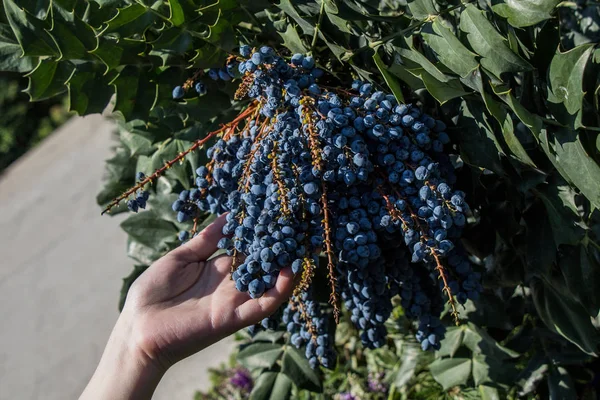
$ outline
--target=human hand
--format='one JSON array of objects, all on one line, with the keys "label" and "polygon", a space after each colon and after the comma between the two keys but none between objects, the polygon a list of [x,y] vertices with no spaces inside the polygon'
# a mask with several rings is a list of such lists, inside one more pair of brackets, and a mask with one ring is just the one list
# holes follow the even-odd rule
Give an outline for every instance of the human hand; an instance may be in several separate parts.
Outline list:
[{"label": "human hand", "polygon": [[[222,215],[197,236],[154,263],[135,281],[129,291],[124,308],[117,322],[99,366],[81,398],[149,398],[164,373],[172,365],[246,326],[256,323],[274,312],[291,294],[293,284],[290,267],[281,271],[276,286],[257,299],[251,299],[248,294],[237,291],[229,276],[232,258],[222,255],[206,261],[217,249],[217,243],[221,237],[225,219]],[[135,378],[116,393],[105,391],[107,385],[114,386],[111,375],[123,363],[130,370],[126,378]],[[119,371],[118,379],[123,380],[124,371]]]}]

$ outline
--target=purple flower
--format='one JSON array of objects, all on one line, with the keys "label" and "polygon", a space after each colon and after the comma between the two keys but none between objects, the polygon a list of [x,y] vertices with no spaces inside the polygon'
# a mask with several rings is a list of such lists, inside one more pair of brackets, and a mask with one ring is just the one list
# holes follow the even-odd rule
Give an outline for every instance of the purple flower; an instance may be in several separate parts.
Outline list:
[{"label": "purple flower", "polygon": [[388,388],[383,380],[385,375],[382,371],[378,373],[369,373],[368,378],[368,388],[370,392],[381,393],[387,393]]},{"label": "purple flower", "polygon": [[339,396],[339,400],[358,400],[360,399],[356,396],[355,396],[349,392],[341,392]]},{"label": "purple flower", "polygon": [[240,368],[234,371],[236,372],[230,377],[230,382],[233,386],[247,391],[251,391],[253,387],[253,381],[251,376],[249,372],[244,369]]}]

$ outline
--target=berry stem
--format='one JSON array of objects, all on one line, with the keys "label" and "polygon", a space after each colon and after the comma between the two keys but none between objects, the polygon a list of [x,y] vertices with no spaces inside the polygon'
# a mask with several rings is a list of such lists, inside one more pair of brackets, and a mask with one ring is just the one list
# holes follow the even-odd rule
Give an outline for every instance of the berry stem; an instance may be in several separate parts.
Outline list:
[{"label": "berry stem", "polygon": [[328,277],[331,291],[329,301],[333,308],[333,312],[336,324],[339,323],[339,319],[340,311],[338,305],[339,300],[336,288],[336,281],[337,281],[334,270],[333,253],[331,237],[331,232],[329,216],[329,210],[327,202],[327,189],[324,181],[322,184],[322,194],[321,199],[323,211],[323,228],[325,236],[326,253],[328,260]]},{"label": "berry stem", "polygon": [[209,140],[231,128],[236,126],[255,110],[256,106],[254,103],[241,113],[233,120],[229,123],[223,125],[218,129],[207,134],[207,136],[194,142],[187,150],[180,152],[178,156],[171,160],[165,163],[165,165],[157,170],[152,174],[148,176],[137,184],[116,198],[102,211],[101,216],[108,212],[114,207],[120,203],[121,201],[142,188],[147,184],[152,182],[161,176],[176,163],[182,160],[190,153],[204,146]]}]

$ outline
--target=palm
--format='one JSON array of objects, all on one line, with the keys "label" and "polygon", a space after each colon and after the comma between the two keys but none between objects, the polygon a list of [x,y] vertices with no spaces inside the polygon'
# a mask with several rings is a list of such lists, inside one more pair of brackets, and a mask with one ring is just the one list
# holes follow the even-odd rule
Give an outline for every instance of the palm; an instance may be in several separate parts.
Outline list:
[{"label": "palm", "polygon": [[229,276],[232,258],[223,255],[204,262],[216,249],[224,219],[220,218],[187,244],[175,250],[152,265],[135,283],[128,296],[124,311],[138,314],[136,320],[138,325],[133,329],[141,335],[140,342],[144,350],[149,356],[166,365],[171,365],[234,332],[244,327],[257,322],[274,312],[280,303],[288,297],[292,284],[289,269],[283,271],[276,287],[269,291],[260,299],[251,299],[248,294],[237,291]]}]

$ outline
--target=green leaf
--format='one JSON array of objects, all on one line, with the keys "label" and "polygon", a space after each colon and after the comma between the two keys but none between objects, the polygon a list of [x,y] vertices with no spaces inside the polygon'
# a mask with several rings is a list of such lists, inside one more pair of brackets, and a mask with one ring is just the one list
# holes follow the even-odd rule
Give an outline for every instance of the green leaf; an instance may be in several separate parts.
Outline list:
[{"label": "green leaf", "polygon": [[427,23],[421,33],[425,41],[436,54],[441,63],[447,67],[453,72],[462,77],[465,77],[479,65],[476,59],[476,54],[467,49],[453,33],[448,28],[444,26],[440,19],[436,18],[432,23]]},{"label": "green leaf", "polygon": [[255,385],[250,395],[250,400],[285,400],[291,398],[291,394],[293,385],[291,380],[285,374],[269,371],[261,373],[257,380]]},{"label": "green leaf", "polygon": [[396,79],[388,70],[388,68],[381,59],[381,58],[376,50],[373,56],[374,61],[385,81],[399,103],[405,103],[405,101],[400,85]]},{"label": "green leaf", "polygon": [[126,120],[137,119],[137,118],[146,120],[149,112],[154,106],[157,99],[158,89],[157,84],[151,81],[143,70],[132,66],[126,66],[112,82],[115,88],[116,97],[115,110],[121,112]]},{"label": "green leaf", "polygon": [[437,80],[434,76],[430,74],[425,69],[419,74],[428,91],[441,105],[452,99],[469,94],[464,89],[462,85],[458,79],[452,79],[445,82]]},{"label": "green leaf", "polygon": [[27,72],[32,70],[36,64],[34,58],[21,56],[22,50],[9,25],[0,23],[0,70],[4,71],[19,72]]},{"label": "green leaf", "polygon": [[535,164],[531,159],[514,133],[514,126],[511,116],[505,106],[493,99],[484,89],[481,93],[483,99],[490,114],[497,120],[501,127],[503,138],[515,158],[523,163],[532,167],[537,168]]},{"label": "green leaf", "polygon": [[151,248],[159,251],[167,245],[167,243],[175,241],[178,231],[177,227],[172,223],[159,218],[154,211],[144,211],[130,216],[120,224],[121,228],[133,239]]},{"label": "green leaf", "polygon": [[490,374],[490,370],[492,367],[492,365],[488,364],[489,357],[487,357],[481,354],[475,354],[472,361],[472,371],[475,387],[485,383],[491,382]]},{"label": "green leaf", "polygon": [[446,390],[455,386],[465,385],[471,374],[472,368],[472,360],[468,358],[447,358],[443,359],[438,359],[429,365],[429,369],[434,379]]},{"label": "green leaf", "polygon": [[554,239],[554,234],[548,213],[545,211],[544,207],[531,207],[524,215],[527,230],[526,235],[526,246],[527,273],[536,276],[550,276],[553,264],[556,259],[557,249]]},{"label": "green leaf", "polygon": [[402,351],[400,368],[393,374],[393,384],[399,388],[407,384],[414,376],[422,351],[416,343],[408,342],[404,344]]},{"label": "green leaf", "polygon": [[322,390],[321,381],[315,370],[311,368],[306,357],[295,348],[291,346],[288,346],[284,354],[282,362],[282,372],[287,375],[298,388],[307,390],[320,392]]},{"label": "green leaf", "polygon": [[286,400],[291,398],[292,393],[293,383],[286,375],[282,373],[278,373],[273,386],[271,394],[268,400]]},{"label": "green leaf", "polygon": [[519,375],[515,384],[520,388],[519,395],[524,396],[534,391],[538,383],[543,379],[544,379],[548,370],[548,361],[545,355],[536,352],[529,360],[527,365],[523,371]]},{"label": "green leaf", "polygon": [[105,75],[99,70],[103,67],[87,63],[83,63],[77,65],[75,70],[67,82],[68,92],[68,106],[70,111],[75,111],[80,115],[84,115],[94,113],[101,113],[106,107],[114,93],[114,87],[108,83],[111,76]]},{"label": "green leaf", "polygon": [[551,14],[555,7],[561,0],[503,0],[503,2],[492,6],[493,11],[502,17],[507,18],[510,25],[521,28],[534,25],[540,22],[551,18]]},{"label": "green leaf", "polygon": [[554,134],[554,144],[553,149],[556,155],[554,162],[567,174],[568,178],[585,196],[596,208],[600,208],[600,167],[596,163],[588,154],[584,148],[576,131],[565,129],[559,129]]},{"label": "green leaf", "polygon": [[279,32],[279,33],[283,39],[283,46],[288,49],[293,53],[298,53],[305,54],[308,50],[305,46],[296,29],[293,24],[287,24],[286,32]]},{"label": "green leaf", "polygon": [[164,255],[164,252],[157,251],[134,240],[128,237],[127,250],[127,256],[133,259],[137,262],[145,265],[149,265]]},{"label": "green leaf", "polygon": [[558,366],[550,369],[547,382],[548,384],[549,398],[553,400],[566,399],[574,399],[578,397],[575,388],[574,383],[565,367]]},{"label": "green leaf", "polygon": [[273,387],[278,374],[277,372],[266,371],[261,373],[256,381],[251,393],[250,394],[250,400],[265,400],[269,399],[271,394],[273,391]]},{"label": "green leaf", "polygon": [[418,20],[424,20],[430,16],[437,15],[438,11],[436,8],[434,0],[408,0],[408,6],[414,18]]},{"label": "green leaf", "polygon": [[600,293],[597,288],[600,287],[600,266],[594,259],[593,255],[589,254],[589,250],[584,244],[566,251],[562,252],[561,257],[558,263],[566,284],[574,299],[576,299],[587,309],[590,316],[597,316],[600,311]]},{"label": "green leaf", "polygon": [[446,332],[444,338],[440,343],[441,347],[436,353],[436,357],[441,357],[448,356],[453,357],[456,353],[462,344],[463,339],[464,335],[464,330],[461,326],[455,327],[449,327]]},{"label": "green leaf", "polygon": [[500,78],[503,72],[512,72],[512,73],[531,70],[532,68],[530,64],[510,49],[506,40],[496,29],[490,22],[484,12],[480,11],[472,4],[467,4],[464,11],[461,14],[460,25],[460,29],[467,34],[467,40],[476,53],[482,57],[480,61],[482,66],[493,73],[496,77]]},{"label": "green leaf", "polygon": [[266,342],[275,343],[282,339],[285,333],[286,332],[276,330],[276,331],[265,330],[257,333],[252,339],[255,342]]},{"label": "green leaf", "polygon": [[540,138],[543,126],[541,118],[537,115],[530,112],[518,101],[512,93],[512,89],[502,85],[492,85],[492,90],[515,114],[519,119],[533,134],[537,141],[541,140]]},{"label": "green leaf", "polygon": [[399,64],[395,62],[388,69],[388,71],[397,77],[408,85],[412,90],[417,90],[425,87],[421,79],[417,77],[412,73],[403,65]]},{"label": "green leaf", "polygon": [[138,3],[133,4],[123,8],[119,8],[115,17],[108,21],[106,29],[101,33],[110,33],[114,32],[118,33],[123,37],[127,37],[136,34],[144,34],[147,28],[154,22],[157,17],[156,15],[144,6]]},{"label": "green leaf", "polygon": [[23,56],[58,56],[59,52],[56,47],[54,40],[51,36],[45,29],[47,27],[44,22],[32,16],[29,12],[22,9],[12,0],[3,0],[5,14],[17,40],[21,47]]},{"label": "green leaf", "polygon": [[[406,62],[406,60],[410,60],[415,65],[420,67],[426,71],[436,79],[442,82],[446,82],[452,78],[445,74],[432,62],[426,57],[418,51],[412,46],[407,43],[403,45],[409,48],[396,46],[394,48],[402,61],[402,62]],[[416,68],[409,67],[409,71]]]},{"label": "green leaf", "polygon": [[583,89],[583,77],[586,65],[594,46],[592,43],[578,46],[566,52],[562,53],[558,49],[551,61],[548,74],[549,88],[548,100],[553,103],[563,103],[568,113],[572,115],[576,114],[581,110],[584,94]]},{"label": "green leaf", "polygon": [[559,292],[553,286],[534,277],[530,285],[535,306],[540,317],[549,329],[561,335],[568,340],[576,345],[584,352],[591,355],[598,356],[599,333],[591,323],[590,316],[582,305],[574,300],[569,296],[561,296]]},{"label": "green leaf", "polygon": [[520,354],[501,345],[488,334],[487,332],[471,322],[468,322],[463,328],[465,331],[463,341],[463,345],[470,349],[473,353],[480,353],[492,358],[499,360],[504,360],[508,358],[516,358]]},{"label": "green leaf", "polygon": [[29,84],[25,92],[29,94],[31,100],[36,101],[49,98],[66,91],[66,83],[71,76],[74,70],[73,66],[69,63],[59,62],[48,59],[41,59],[33,71],[26,76],[29,78]]},{"label": "green leaf", "polygon": [[480,168],[486,168],[501,175],[503,171],[500,155],[502,153],[502,149],[495,136],[489,122],[489,118],[482,107],[479,103],[462,101],[458,122],[458,126],[460,134],[459,139],[462,157],[465,162]]},{"label": "green leaf", "polygon": [[294,20],[302,29],[304,34],[311,36],[314,34],[314,29],[313,25],[300,16],[298,12],[293,5],[290,0],[281,0],[277,7],[284,11],[286,15]]},{"label": "green leaf", "polygon": [[[89,49],[87,49],[81,38],[85,38],[86,34],[91,33],[81,28],[75,32],[68,24],[57,19],[53,20],[53,27],[51,32],[61,53],[61,59],[69,60],[72,59],[84,59],[88,57],[88,50],[92,50],[96,47],[95,45]],[[90,29],[93,40],[95,40],[93,31],[90,26]]]},{"label": "green leaf", "polygon": [[479,385],[478,390],[479,388],[479,393],[481,397],[481,400],[500,400],[500,397],[499,392],[497,388],[485,385]]},{"label": "green leaf", "polygon": [[568,186],[564,186],[553,184],[548,184],[535,191],[536,195],[542,200],[546,208],[552,228],[555,243],[557,247],[563,244],[577,245],[582,238],[585,232],[578,223],[580,219],[577,213],[575,202],[574,192]]},{"label": "green leaf", "polygon": [[170,9],[170,19],[174,26],[178,26],[182,25],[185,21],[185,14],[182,6],[179,0],[168,0],[169,5]]},{"label": "green leaf", "polygon": [[248,369],[265,368],[271,368],[277,361],[283,352],[283,347],[279,344],[260,342],[256,342],[244,347],[237,355],[237,360]]}]

